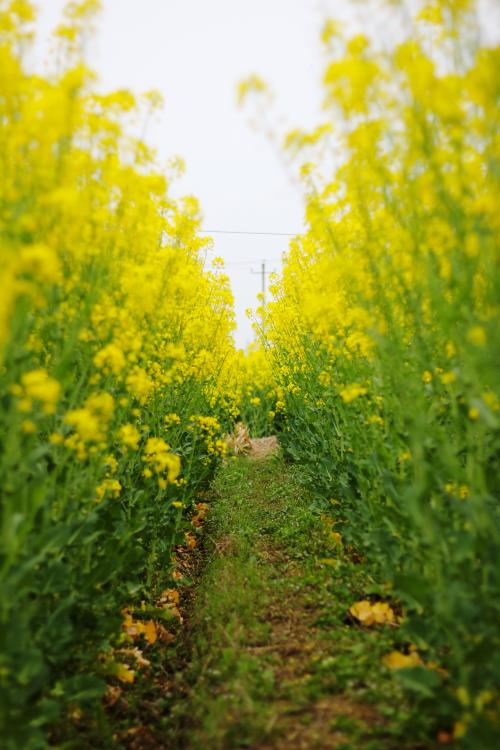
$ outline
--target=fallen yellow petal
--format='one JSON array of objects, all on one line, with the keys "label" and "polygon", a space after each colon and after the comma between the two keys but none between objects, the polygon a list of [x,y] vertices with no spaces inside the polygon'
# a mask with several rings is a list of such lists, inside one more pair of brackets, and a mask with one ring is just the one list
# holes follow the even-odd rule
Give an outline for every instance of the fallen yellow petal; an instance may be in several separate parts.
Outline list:
[{"label": "fallen yellow petal", "polygon": [[377,623],[382,624],[387,622],[390,623],[395,622],[395,615],[393,610],[387,603],[383,602],[376,602],[372,607],[373,614]]},{"label": "fallen yellow petal", "polygon": [[117,663],[114,671],[116,676],[121,682],[128,683],[133,683],[135,678],[135,672],[131,669],[125,664],[121,663]]},{"label": "fallen yellow petal", "polygon": [[351,615],[364,625],[369,626],[375,622],[375,617],[373,612],[371,603],[367,600],[363,600],[356,603],[350,607],[349,611]]},{"label": "fallen yellow petal", "polygon": [[422,664],[419,654],[415,652],[408,654],[404,654],[397,651],[393,651],[383,657],[382,661],[384,665],[391,669],[401,669],[414,667]]},{"label": "fallen yellow petal", "polygon": [[380,602],[372,603],[367,600],[363,600],[356,603],[350,607],[349,611],[351,615],[364,625],[369,626],[375,624],[393,623],[396,622],[396,617],[394,612],[390,606],[385,602]]},{"label": "fallen yellow petal", "polygon": [[157,634],[155,622],[151,620],[144,623],[143,632],[146,639],[148,643],[152,645],[156,642],[157,638]]}]

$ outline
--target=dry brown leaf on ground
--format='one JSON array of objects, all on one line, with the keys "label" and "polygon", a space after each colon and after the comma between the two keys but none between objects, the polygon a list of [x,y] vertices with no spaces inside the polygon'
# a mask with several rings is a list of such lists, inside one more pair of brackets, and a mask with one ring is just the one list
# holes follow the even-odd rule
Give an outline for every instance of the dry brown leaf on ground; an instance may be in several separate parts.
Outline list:
[{"label": "dry brown leaf on ground", "polygon": [[247,426],[241,422],[240,422],[235,425],[233,433],[225,437],[225,442],[229,453],[236,455],[245,455],[249,453],[251,449],[252,443]]}]

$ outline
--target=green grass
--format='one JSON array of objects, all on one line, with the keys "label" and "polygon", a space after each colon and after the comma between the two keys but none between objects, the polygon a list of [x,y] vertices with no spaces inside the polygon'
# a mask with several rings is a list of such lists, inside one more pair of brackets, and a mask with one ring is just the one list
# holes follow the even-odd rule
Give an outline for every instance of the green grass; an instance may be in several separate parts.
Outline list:
[{"label": "green grass", "polygon": [[397,647],[398,631],[390,628],[362,629],[347,617],[348,607],[357,600],[382,591],[382,586],[371,578],[369,564],[344,551],[331,537],[331,530],[301,486],[293,470],[285,465],[279,456],[260,461],[239,460],[227,463],[216,478],[214,500],[205,532],[207,558],[191,608],[191,649],[185,698],[173,711],[178,727],[182,727],[181,747],[220,750],[258,746],[265,741],[265,747],[300,747],[302,741],[312,748],[335,747],[356,750],[397,750],[433,747],[429,739],[433,717],[417,716],[396,676],[381,665],[382,656]]},{"label": "green grass", "polygon": [[[262,472],[256,472],[249,461],[228,462],[217,478],[215,489],[217,497],[210,514],[207,531],[208,543],[208,562],[193,604],[194,641],[190,673],[191,691],[188,703],[190,748],[208,746],[212,748],[245,747],[265,736],[271,717],[268,706],[275,687],[272,666],[252,654],[250,646],[266,641],[269,629],[264,619],[271,589],[270,570],[264,555],[266,534],[262,530],[263,500],[266,484],[273,475],[274,465],[272,461],[262,465]],[[272,516],[280,510],[275,507]]]}]

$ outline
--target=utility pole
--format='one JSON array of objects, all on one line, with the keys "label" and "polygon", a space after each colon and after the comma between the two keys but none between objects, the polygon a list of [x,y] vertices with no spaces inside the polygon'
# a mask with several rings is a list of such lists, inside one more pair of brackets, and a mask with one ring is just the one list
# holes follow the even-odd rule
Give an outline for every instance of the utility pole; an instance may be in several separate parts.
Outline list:
[{"label": "utility pole", "polygon": [[254,271],[252,268],[250,272],[255,275],[260,273],[261,277],[261,285],[262,305],[265,310],[266,304],[266,274],[271,273],[266,270],[266,262],[264,259],[261,264],[261,271]]}]

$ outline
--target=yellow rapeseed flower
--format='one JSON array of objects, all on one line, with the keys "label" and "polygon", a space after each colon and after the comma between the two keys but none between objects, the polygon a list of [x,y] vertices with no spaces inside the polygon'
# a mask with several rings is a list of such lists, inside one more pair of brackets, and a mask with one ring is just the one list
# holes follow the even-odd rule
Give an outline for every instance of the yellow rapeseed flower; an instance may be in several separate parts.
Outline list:
[{"label": "yellow rapeseed flower", "polygon": [[359,397],[367,394],[368,390],[364,387],[358,384],[351,384],[340,390],[340,395],[342,399],[345,403],[350,403]]}]

